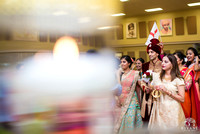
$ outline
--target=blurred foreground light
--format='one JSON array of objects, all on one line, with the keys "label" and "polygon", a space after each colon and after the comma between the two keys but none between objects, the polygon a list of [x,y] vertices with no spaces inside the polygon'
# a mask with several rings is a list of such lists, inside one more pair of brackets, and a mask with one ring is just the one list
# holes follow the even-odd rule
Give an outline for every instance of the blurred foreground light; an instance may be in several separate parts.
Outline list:
[{"label": "blurred foreground light", "polygon": [[[55,46],[53,55],[40,52],[36,54],[32,59],[23,62],[24,68],[14,71],[11,80],[11,86],[8,88],[12,89],[11,95],[12,109],[13,116],[17,118],[18,120],[14,122],[17,130],[23,134],[38,134],[37,128],[34,126],[39,125],[48,133],[57,133],[57,131],[61,132],[60,130],[68,132],[70,127],[70,132],[78,129],[73,125],[80,124],[86,129],[90,131],[85,133],[90,134],[108,134],[112,133],[112,123],[113,121],[111,113],[111,105],[114,100],[113,99],[111,90],[116,83],[115,76],[115,65],[112,52],[104,50],[97,54],[82,53],[79,57],[78,50],[76,43],[72,37],[63,37],[57,41]],[[70,60],[74,58],[78,58],[75,62]],[[59,64],[55,59],[55,56],[59,60]],[[32,132],[33,128],[35,132]]]},{"label": "blurred foreground light", "polygon": [[[47,106],[57,104],[64,102],[73,102],[73,100],[90,96],[95,97],[100,96],[104,97],[109,96],[110,90],[113,86],[115,77],[114,66],[113,60],[107,53],[105,54],[95,56],[93,55],[80,55],[80,58],[74,62],[75,61],[69,61],[73,58],[74,54],[73,52],[73,56],[71,55],[61,60],[59,58],[59,63],[50,55],[43,55],[37,54],[36,57],[31,60],[24,63],[24,68],[16,73],[12,80],[12,87],[15,91],[20,96],[16,98],[16,103],[20,101],[29,103],[26,99],[35,100],[29,102],[31,103],[26,106],[32,109],[38,109],[42,105]],[[16,113],[32,112],[21,108],[21,103],[18,103],[16,108],[18,112]],[[70,37],[65,37],[68,41],[72,38],[68,39]],[[25,97],[23,101],[22,95]],[[67,53],[69,52],[64,51],[63,53]],[[32,98],[37,98],[37,101]],[[60,58],[61,55],[57,56]]]},{"label": "blurred foreground light", "polygon": [[79,55],[79,50],[76,42],[73,38],[65,36],[63,37],[62,37],[58,40],[57,41],[55,44],[53,51],[54,58],[59,61],[64,61],[68,60],[73,61],[78,59]]}]

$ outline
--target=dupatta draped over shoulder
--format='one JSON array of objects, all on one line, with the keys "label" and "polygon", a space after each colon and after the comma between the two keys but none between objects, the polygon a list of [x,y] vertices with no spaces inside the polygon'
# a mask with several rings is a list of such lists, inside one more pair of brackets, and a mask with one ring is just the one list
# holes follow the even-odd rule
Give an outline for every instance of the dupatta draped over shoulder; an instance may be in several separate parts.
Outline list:
[{"label": "dupatta draped over shoulder", "polygon": [[[192,115],[192,119],[193,117],[196,121],[198,129],[200,130],[200,94],[199,83],[194,81],[197,81],[200,75],[200,71],[196,72],[194,69],[194,64],[192,64],[187,68],[191,69],[187,71],[191,74],[192,72],[193,76],[193,83],[191,89],[191,102],[193,105],[194,106],[195,104],[195,107],[191,107],[193,108],[192,110],[191,112],[193,113],[191,113]],[[195,110],[193,110],[193,109],[197,109]]]},{"label": "dupatta draped over shoulder", "polygon": [[181,103],[181,105],[182,107],[186,118],[190,118],[191,117],[195,119],[196,121],[196,114],[194,113],[196,110],[195,104],[191,103],[193,102],[192,99],[194,99],[192,96],[191,92],[194,92],[192,91],[195,85],[194,86],[193,80],[194,82],[192,70],[187,68],[188,67],[185,67],[181,69],[180,72],[181,74],[184,78],[186,86],[185,89],[185,99],[183,103]]},{"label": "dupatta draped over shoulder", "polygon": [[118,134],[119,133],[125,133],[129,131],[133,131],[133,129],[137,128],[141,128],[143,123],[142,124],[142,120],[140,112],[140,107],[135,89],[136,89],[136,85],[139,78],[140,78],[139,73],[138,71],[132,70],[126,75],[127,76],[122,77],[121,83],[122,87],[122,93],[119,98],[121,104],[121,108],[120,112],[119,117],[116,118],[114,129],[114,133]]}]

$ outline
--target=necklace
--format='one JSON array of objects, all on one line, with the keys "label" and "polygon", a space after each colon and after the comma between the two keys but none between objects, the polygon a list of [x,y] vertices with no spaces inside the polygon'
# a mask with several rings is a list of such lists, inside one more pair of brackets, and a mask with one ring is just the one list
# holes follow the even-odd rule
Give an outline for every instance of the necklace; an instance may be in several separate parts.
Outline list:
[{"label": "necklace", "polygon": [[128,74],[130,71],[130,70],[126,72],[124,72],[124,75]]},{"label": "necklace", "polygon": [[128,71],[123,73],[122,78],[122,82],[127,76],[128,78],[128,75],[131,70]]},{"label": "necklace", "polygon": [[155,62],[151,61],[152,65],[151,69],[149,68],[151,70],[154,72],[158,72],[157,71],[160,66],[156,64],[158,63],[157,62],[160,60],[158,58]]},{"label": "necklace", "polygon": [[170,80],[171,82],[171,76],[166,77],[165,75],[164,79],[167,81],[169,81]]},{"label": "necklace", "polygon": [[159,61],[159,59],[155,61],[155,63],[152,61],[154,67],[156,66],[154,65],[158,62],[156,61]]}]

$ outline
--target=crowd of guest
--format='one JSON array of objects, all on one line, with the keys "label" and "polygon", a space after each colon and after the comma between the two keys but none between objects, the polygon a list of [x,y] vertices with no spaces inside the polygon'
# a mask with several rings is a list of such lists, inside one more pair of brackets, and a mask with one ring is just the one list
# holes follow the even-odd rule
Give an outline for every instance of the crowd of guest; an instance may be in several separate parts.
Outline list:
[{"label": "crowd of guest", "polygon": [[116,119],[114,130],[115,133],[130,133],[140,128],[146,128],[149,130],[190,130],[199,131],[200,127],[200,97],[199,84],[200,68],[198,51],[192,47],[188,48],[186,52],[186,57],[182,52],[178,51],[172,54],[165,54],[163,48],[163,44],[157,39],[153,38],[150,43],[147,47],[147,52],[149,56],[150,61],[146,62],[141,58],[136,59],[131,57],[127,55],[121,57],[121,71],[119,75],[122,75],[120,81],[122,88],[122,92],[119,97],[118,105],[115,107],[122,110],[118,113],[118,117],[114,118]]}]

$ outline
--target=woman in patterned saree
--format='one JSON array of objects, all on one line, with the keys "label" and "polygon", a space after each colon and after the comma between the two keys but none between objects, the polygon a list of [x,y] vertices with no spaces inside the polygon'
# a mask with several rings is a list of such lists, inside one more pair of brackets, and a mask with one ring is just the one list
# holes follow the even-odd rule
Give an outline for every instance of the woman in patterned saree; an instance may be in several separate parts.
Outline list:
[{"label": "woman in patterned saree", "polygon": [[183,110],[180,103],[184,102],[185,88],[184,90],[185,84],[182,76],[180,73],[175,56],[171,54],[167,54],[169,55],[164,56],[162,62],[162,69],[161,73],[154,73],[153,76],[153,80],[154,88],[162,93],[159,98],[155,99],[154,100],[148,128],[151,130],[160,129],[164,130],[173,129],[180,129],[184,127],[185,117]]},{"label": "woman in patterned saree", "polygon": [[185,62],[184,59],[186,56],[181,52],[177,52],[175,53],[174,54],[175,58],[176,57],[179,68],[181,74],[184,78],[186,86],[185,87],[185,99],[184,103],[181,103],[184,113],[186,118],[193,118],[196,122],[197,120],[197,111],[195,103],[195,98],[194,93],[196,89],[194,78],[194,74],[192,70],[193,69],[188,69],[188,68],[184,66]]},{"label": "woman in patterned saree", "polygon": [[137,80],[139,79],[139,72],[134,70],[131,70],[130,68],[132,64],[132,61],[130,57],[126,55],[121,57],[121,68],[123,69],[124,73],[122,74],[121,81],[122,89],[122,93],[119,97],[118,108],[121,108],[120,113],[118,117],[116,119],[114,131],[116,134],[121,133],[121,134],[133,132],[136,128],[141,128],[143,124],[140,112],[140,106],[139,106],[137,94],[135,89],[136,89]]}]

